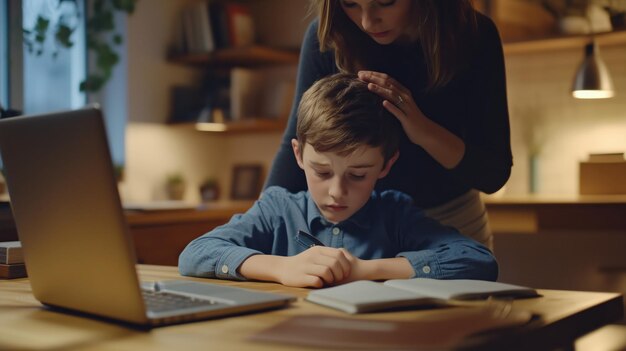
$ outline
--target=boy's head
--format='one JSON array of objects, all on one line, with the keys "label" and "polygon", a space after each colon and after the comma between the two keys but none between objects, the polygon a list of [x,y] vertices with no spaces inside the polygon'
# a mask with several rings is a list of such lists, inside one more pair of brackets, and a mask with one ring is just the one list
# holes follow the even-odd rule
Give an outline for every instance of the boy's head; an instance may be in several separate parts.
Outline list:
[{"label": "boy's head", "polygon": [[398,120],[382,106],[383,98],[368,90],[366,83],[358,79],[356,75],[339,73],[319,80],[304,93],[298,110],[297,138],[291,141],[298,164],[305,172],[309,191],[321,212],[327,220],[336,223],[347,219],[364,205],[368,200],[377,180],[386,176],[398,156],[398,141],[401,129]]}]

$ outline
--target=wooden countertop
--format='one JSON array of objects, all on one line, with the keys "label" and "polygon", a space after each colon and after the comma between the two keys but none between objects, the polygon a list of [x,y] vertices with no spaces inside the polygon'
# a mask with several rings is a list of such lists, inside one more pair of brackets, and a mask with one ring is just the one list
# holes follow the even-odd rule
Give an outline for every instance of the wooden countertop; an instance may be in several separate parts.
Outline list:
[{"label": "wooden countertop", "polygon": [[545,195],[526,195],[497,197],[485,196],[485,202],[491,226],[494,233],[539,233],[562,232],[584,232],[588,233],[607,232],[622,234],[626,234],[626,195]]},{"label": "wooden countertop", "polygon": [[626,205],[626,194],[606,195],[583,195],[573,194],[569,195],[563,194],[556,195],[548,194],[529,194],[525,195],[512,195],[496,196],[486,195],[483,197],[487,205],[558,205],[598,204],[609,204]]},{"label": "wooden countertop", "polygon": [[200,205],[195,209],[167,210],[150,210],[146,211],[138,210],[129,210],[125,211],[128,224],[132,227],[144,226],[147,225],[151,226],[183,222],[194,222],[228,218],[237,213],[242,213],[248,210],[252,205],[254,201],[229,201],[227,202],[219,202]]}]

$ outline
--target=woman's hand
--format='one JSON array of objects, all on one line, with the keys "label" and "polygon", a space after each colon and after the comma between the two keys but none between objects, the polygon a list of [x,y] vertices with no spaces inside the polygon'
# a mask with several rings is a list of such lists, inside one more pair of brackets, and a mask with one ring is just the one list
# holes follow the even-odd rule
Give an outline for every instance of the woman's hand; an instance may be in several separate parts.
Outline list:
[{"label": "woman's hand", "polygon": [[399,120],[410,141],[426,150],[434,159],[447,169],[452,169],[460,163],[465,153],[465,144],[463,140],[440,125],[427,118],[416,104],[409,90],[387,74],[373,71],[358,71],[358,78],[368,83],[368,89],[384,98],[383,106]]},{"label": "woman's hand", "polygon": [[413,143],[420,145],[424,137],[424,125],[427,119],[416,104],[410,91],[405,87],[387,74],[373,71],[358,71],[358,78],[368,83],[368,89],[384,98],[383,106],[399,120],[406,134]]}]

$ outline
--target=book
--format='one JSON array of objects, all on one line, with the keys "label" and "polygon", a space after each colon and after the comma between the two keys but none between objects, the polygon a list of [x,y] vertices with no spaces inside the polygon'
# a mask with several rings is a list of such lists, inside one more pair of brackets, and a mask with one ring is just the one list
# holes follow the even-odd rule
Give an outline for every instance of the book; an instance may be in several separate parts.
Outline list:
[{"label": "book", "polygon": [[15,264],[24,262],[22,249],[20,241],[9,241],[7,242],[0,242],[0,264]]},{"label": "book", "polygon": [[249,6],[243,3],[231,2],[223,3],[226,14],[228,33],[228,39],[231,47],[235,47],[237,48],[249,46],[253,44],[255,40],[255,34],[254,23]]},{"label": "book", "polygon": [[397,308],[460,305],[458,301],[489,299],[489,297],[510,298],[535,297],[540,295],[532,288],[497,282],[474,280],[440,280],[425,278],[387,280],[383,283],[371,281],[357,281],[338,286],[311,291],[305,300],[315,303],[340,310],[351,314],[378,311]]},{"label": "book", "polygon": [[0,264],[0,278],[5,279],[9,279],[22,278],[27,276],[26,268],[24,263],[20,263],[18,264]]},{"label": "book", "polygon": [[230,43],[229,33],[228,20],[224,1],[209,1],[209,14],[215,41],[216,47],[221,49],[231,47],[231,41]]},{"label": "book", "polygon": [[230,117],[233,121],[252,117],[271,118],[287,117],[289,113],[295,89],[296,70],[295,67],[281,67],[243,68],[239,67],[231,69],[230,88]]},{"label": "book", "polygon": [[195,27],[198,33],[197,37],[198,41],[198,50],[201,52],[212,52],[215,48],[215,43],[209,11],[209,6],[207,2],[201,2],[194,5],[194,15]]},{"label": "book", "polygon": [[186,52],[191,53],[207,53],[213,51],[216,46],[211,19],[209,6],[207,2],[197,2],[183,9],[182,16],[182,30],[184,41],[184,47]]},{"label": "book", "polygon": [[246,117],[261,115],[261,103],[262,95],[265,90],[263,79],[263,75],[259,74],[259,70],[250,69],[238,67],[231,69],[230,90],[230,116],[231,120],[240,120]]}]

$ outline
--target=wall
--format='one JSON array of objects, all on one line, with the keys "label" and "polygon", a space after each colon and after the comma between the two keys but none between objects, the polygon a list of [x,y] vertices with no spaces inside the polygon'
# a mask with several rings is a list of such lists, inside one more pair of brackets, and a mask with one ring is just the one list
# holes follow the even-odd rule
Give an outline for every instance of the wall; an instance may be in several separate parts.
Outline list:
[{"label": "wall", "polygon": [[600,52],[612,76],[616,95],[613,99],[593,100],[584,100],[574,99],[569,92],[577,68],[583,58],[583,48],[550,51],[528,54],[510,54],[506,58],[507,84],[514,159],[514,165],[511,177],[505,188],[505,194],[525,194],[529,192],[530,175],[529,162],[531,153],[537,154],[537,192],[545,194],[578,194],[578,162],[586,159],[589,152],[626,152],[626,43],[616,46],[601,47]]},{"label": "wall", "polygon": [[[188,4],[198,0],[152,0],[138,2],[136,11],[128,20],[128,52],[129,122],[126,132],[126,160],[125,179],[120,188],[125,201],[140,202],[165,199],[164,183],[167,175],[177,171],[184,174],[188,183],[185,200],[198,202],[200,198],[197,188],[206,177],[217,177],[223,194],[230,194],[231,171],[234,164],[247,163],[262,163],[267,173],[280,140],[281,133],[249,134],[230,136],[198,132],[189,128],[172,127],[165,124],[169,117],[170,101],[169,91],[172,86],[194,84],[202,75],[202,71],[180,65],[168,63],[166,59],[167,53],[175,35],[181,9]],[[310,20],[306,18],[307,0],[264,0],[252,2],[258,41],[266,45],[288,48],[297,47]]]},{"label": "wall", "polygon": [[[170,107],[169,90],[175,84],[188,84],[200,78],[200,72],[187,67],[168,63],[164,58],[174,35],[181,7],[194,0],[177,1],[153,0],[149,2],[138,1],[137,11],[129,19],[128,47],[129,53],[129,125],[127,131],[127,164],[124,192],[130,200],[145,201],[164,198],[162,186],[168,173],[179,171],[187,175],[191,188],[196,188],[200,181],[208,176],[218,177],[225,194],[230,187],[230,169],[234,163],[261,162],[268,170],[280,139],[280,133],[242,135],[227,137],[165,126]],[[571,97],[569,90],[575,71],[582,58],[582,48],[538,53],[507,55],[506,59],[508,91],[514,165],[511,177],[503,192],[505,194],[525,194],[529,192],[529,155],[534,151],[537,156],[537,192],[548,194],[577,194],[578,164],[590,152],[626,152],[626,45],[601,47],[601,53],[612,75],[617,95],[609,100],[577,100]],[[293,47],[297,45],[310,19],[306,18],[307,0],[299,0],[297,7],[291,0],[265,0],[261,2],[252,2],[257,23],[257,37],[260,42],[281,47]],[[188,190],[187,200],[196,201],[199,197],[195,191]],[[275,20],[278,13],[289,21]]]}]

